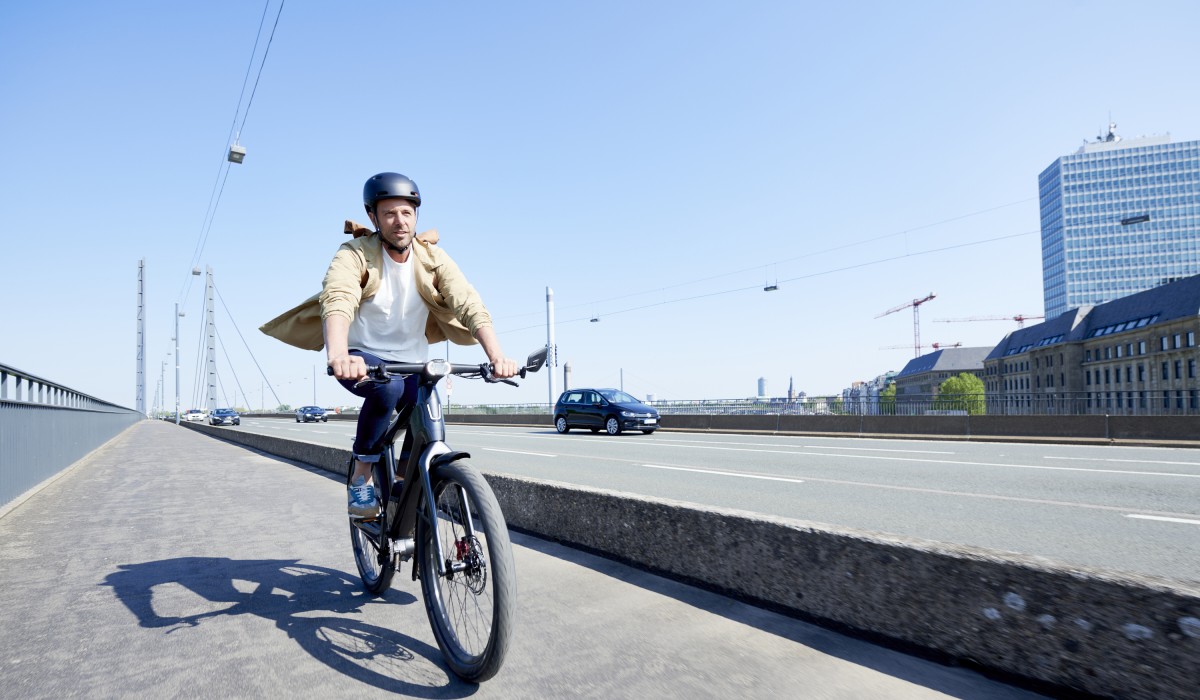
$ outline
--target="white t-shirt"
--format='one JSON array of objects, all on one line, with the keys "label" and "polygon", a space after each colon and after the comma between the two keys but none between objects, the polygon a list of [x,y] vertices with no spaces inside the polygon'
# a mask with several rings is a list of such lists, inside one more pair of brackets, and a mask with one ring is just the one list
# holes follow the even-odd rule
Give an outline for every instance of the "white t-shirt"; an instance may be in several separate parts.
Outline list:
[{"label": "white t-shirt", "polygon": [[385,249],[383,253],[383,264],[380,287],[374,297],[362,301],[349,329],[348,346],[393,362],[427,362],[429,345],[425,333],[428,316],[428,309],[416,288],[414,268],[415,256],[410,252],[406,263],[396,263]]}]

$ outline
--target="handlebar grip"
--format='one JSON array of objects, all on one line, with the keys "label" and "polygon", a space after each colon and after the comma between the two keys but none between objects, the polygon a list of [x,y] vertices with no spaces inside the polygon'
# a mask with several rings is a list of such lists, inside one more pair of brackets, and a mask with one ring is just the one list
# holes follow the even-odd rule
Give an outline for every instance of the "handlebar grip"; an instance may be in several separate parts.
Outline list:
[{"label": "handlebar grip", "polygon": [[331,366],[327,366],[326,370],[326,374],[329,376],[334,376],[334,370]]}]

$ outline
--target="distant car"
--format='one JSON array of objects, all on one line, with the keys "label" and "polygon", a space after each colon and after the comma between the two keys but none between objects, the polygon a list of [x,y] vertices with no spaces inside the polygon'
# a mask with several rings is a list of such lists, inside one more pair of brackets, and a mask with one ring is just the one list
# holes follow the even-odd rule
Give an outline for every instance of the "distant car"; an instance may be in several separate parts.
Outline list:
[{"label": "distant car", "polygon": [[209,418],[210,425],[240,425],[240,415],[234,409],[228,408],[221,408],[213,410]]},{"label": "distant car", "polygon": [[328,418],[324,409],[317,406],[304,406],[296,410],[296,422],[314,422],[318,421],[327,422]]},{"label": "distant car", "polygon": [[556,402],[554,416],[555,429],[560,433],[566,433],[572,428],[586,428],[595,433],[604,430],[610,435],[616,435],[625,430],[639,430],[646,434],[653,433],[659,426],[659,411],[624,392],[616,389],[600,389],[580,388],[564,391]]},{"label": "distant car", "polygon": [[198,421],[202,422],[205,418],[205,415],[203,411],[196,409],[188,410],[184,415],[184,420],[193,422]]}]

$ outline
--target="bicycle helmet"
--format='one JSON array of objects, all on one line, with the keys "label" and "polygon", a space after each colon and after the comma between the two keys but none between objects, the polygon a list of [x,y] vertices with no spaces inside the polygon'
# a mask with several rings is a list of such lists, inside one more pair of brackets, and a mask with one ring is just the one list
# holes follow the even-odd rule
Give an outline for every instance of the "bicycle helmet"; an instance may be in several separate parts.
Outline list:
[{"label": "bicycle helmet", "polygon": [[385,172],[374,175],[364,183],[363,196],[365,209],[369,214],[374,213],[374,208],[379,200],[391,198],[400,198],[410,201],[418,208],[421,203],[419,190],[415,182],[402,174],[391,172]]}]

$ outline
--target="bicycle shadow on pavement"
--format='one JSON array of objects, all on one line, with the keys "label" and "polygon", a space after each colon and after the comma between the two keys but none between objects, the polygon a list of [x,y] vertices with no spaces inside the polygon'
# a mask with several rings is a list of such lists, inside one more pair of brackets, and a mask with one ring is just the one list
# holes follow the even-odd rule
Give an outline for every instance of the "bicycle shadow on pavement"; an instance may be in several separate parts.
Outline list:
[{"label": "bicycle shadow on pavement", "polygon": [[[440,649],[392,629],[383,628],[345,615],[361,613],[364,606],[378,603],[408,605],[418,602],[413,595],[392,589],[378,599],[364,591],[359,580],[340,571],[290,560],[238,560],[221,557],[183,557],[150,562],[121,565],[99,585],[109,586],[144,628],[163,628],[166,635],[198,626],[206,619],[251,614],[272,621],[316,660],[346,675],[377,688],[407,696],[429,698],[458,698],[473,695],[479,687],[455,677],[444,665]],[[188,614],[160,614],[156,609],[172,608],[169,592],[179,585],[204,600],[199,604],[193,596],[184,600],[176,594],[175,608],[204,609]],[[172,588],[161,588],[157,606],[155,588],[172,584]]]}]

